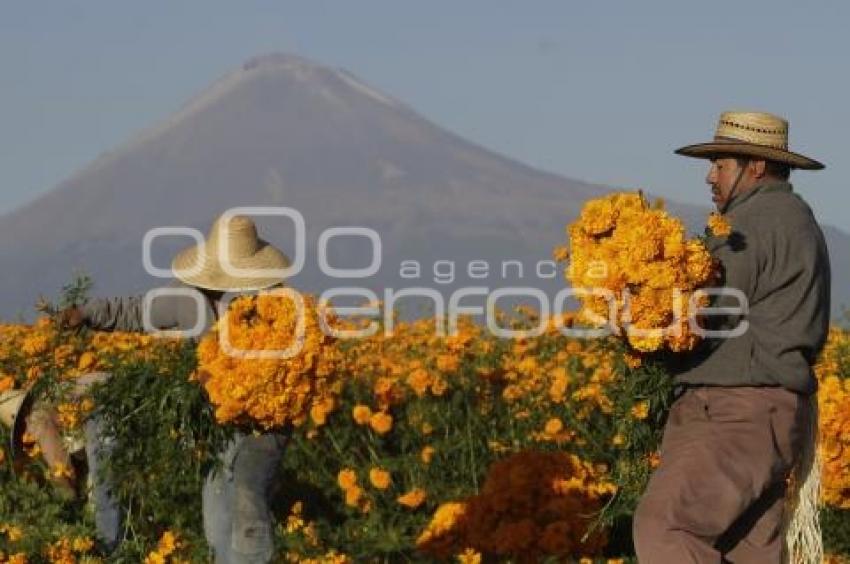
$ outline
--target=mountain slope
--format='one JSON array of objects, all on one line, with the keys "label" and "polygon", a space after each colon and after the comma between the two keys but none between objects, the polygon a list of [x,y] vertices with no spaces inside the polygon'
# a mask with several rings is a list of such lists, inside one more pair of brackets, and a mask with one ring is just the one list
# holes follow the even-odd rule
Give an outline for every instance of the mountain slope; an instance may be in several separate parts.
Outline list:
[{"label": "mountain slope", "polygon": [[[562,285],[560,279],[541,279],[532,274],[537,260],[549,258],[552,247],[564,238],[563,226],[577,215],[582,202],[609,189],[538,171],[469,142],[429,122],[407,106],[379,92],[349,74],[289,54],[257,57],[214,83],[170,118],[105,154],[40,199],[0,219],[0,292],[0,317],[27,310],[39,293],[55,294],[77,268],[92,274],[98,295],[132,293],[159,284],[143,270],[141,242],[146,231],[157,226],[191,226],[205,232],[214,216],[231,206],[292,206],[306,219],[308,252],[304,272],[294,280],[295,285],[312,291],[332,285],[355,285],[375,288],[426,285],[447,293],[466,282],[484,286],[530,285],[552,290]],[[352,225],[371,227],[380,233],[383,248],[381,270],[369,280],[330,281],[319,272],[314,246],[322,229]],[[836,298],[846,303],[848,235],[830,228],[828,232],[836,276]],[[368,249],[363,240],[336,240],[330,248],[333,265],[355,267],[369,263]],[[293,228],[282,219],[260,219],[263,236],[293,254]],[[154,246],[155,263],[164,268],[175,251],[191,241],[174,236]],[[493,275],[482,281],[460,276],[469,260],[488,260]],[[445,285],[434,281],[434,261],[456,260],[456,280]],[[708,209],[673,204],[669,207],[697,227]],[[419,279],[402,278],[398,271],[403,260],[419,260],[424,271]],[[518,260],[526,264],[523,276],[501,276],[501,261]]]}]

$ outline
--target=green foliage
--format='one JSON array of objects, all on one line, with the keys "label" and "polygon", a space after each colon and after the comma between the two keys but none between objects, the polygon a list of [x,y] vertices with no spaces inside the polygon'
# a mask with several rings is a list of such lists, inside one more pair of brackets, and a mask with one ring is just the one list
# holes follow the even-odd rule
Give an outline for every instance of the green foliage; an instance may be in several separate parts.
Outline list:
[{"label": "green foliage", "polygon": [[195,366],[194,346],[187,342],[175,355],[121,366],[105,384],[96,387],[93,392],[104,434],[113,447],[104,469],[104,478],[111,483],[125,515],[127,542],[123,543],[121,557],[131,560],[150,549],[165,530],[177,530],[200,555],[205,553],[202,531],[200,493],[204,478],[216,465],[215,453],[222,449],[231,434],[229,430],[216,424],[212,409],[200,386],[188,379]]},{"label": "green foliage", "polygon": [[23,534],[22,539],[12,542],[7,535],[0,534],[0,552],[8,554],[23,553],[29,556],[29,562],[36,563],[43,561],[42,548],[64,537],[94,537],[93,516],[89,507],[84,504],[64,498],[41,477],[41,473],[27,467],[20,461],[16,464],[7,446],[9,442],[9,431],[0,425],[0,445],[4,452],[3,460],[0,464],[0,526],[4,525],[18,527]]},{"label": "green foliage", "polygon": [[[429,559],[415,549],[415,541],[440,504],[478,494],[491,463],[509,454],[527,449],[567,451],[608,470],[608,479],[618,485],[617,492],[596,516],[596,524],[611,530],[606,555],[632,561],[631,516],[651,471],[647,458],[657,451],[673,387],[661,359],[646,359],[639,368],[628,368],[621,343],[602,339],[588,346],[588,354],[564,354],[572,345],[566,337],[550,334],[535,341],[523,355],[553,370],[564,370],[570,386],[562,398],[552,399],[548,381],[517,394],[508,394],[510,386],[529,384],[525,375],[506,376],[504,366],[511,363],[515,342],[487,337],[489,347],[459,354],[460,362],[443,392],[418,395],[399,379],[405,398],[386,407],[393,418],[392,431],[383,435],[352,420],[355,405],[379,409],[376,387],[385,372],[346,374],[336,410],[322,427],[308,425],[292,430],[272,497],[279,553],[318,557],[333,549],[350,556],[354,562],[425,562]],[[155,348],[144,358],[117,363],[109,379],[92,390],[97,416],[112,447],[102,477],[113,486],[124,513],[126,535],[118,552],[109,556],[109,561],[139,563],[153,550],[164,531],[174,531],[185,545],[179,556],[195,563],[208,560],[201,518],[201,487],[208,473],[216,470],[217,458],[233,431],[218,425],[202,388],[191,376],[196,368],[194,344],[187,342],[175,349]],[[0,466],[0,524],[19,526],[25,536],[14,543],[0,533],[0,552],[29,554],[31,563],[45,561],[44,548],[62,538],[95,537],[92,510],[83,499],[64,500],[44,478],[44,466],[32,461],[15,466],[7,450]],[[827,551],[850,554],[850,512],[830,509],[822,512]],[[47,366],[34,391],[44,401],[60,401],[68,383],[60,372]],[[348,506],[336,478],[343,468],[355,470],[369,508]],[[592,389],[599,377],[598,362],[602,357],[615,359],[613,371],[605,377],[601,396],[577,397],[573,392]],[[416,487],[428,492],[426,501],[418,508],[403,507],[396,498]],[[541,438],[542,429],[555,418],[573,435],[567,440]],[[370,484],[369,470],[380,467],[393,477],[385,491]],[[405,360],[425,358],[432,352],[415,339]],[[85,283],[67,289],[69,304],[83,298]],[[296,501],[304,503],[300,526],[288,518]],[[12,371],[24,361],[13,354],[0,369]],[[435,450],[430,464],[421,460],[424,447]],[[69,342],[69,333],[59,333],[51,346]],[[8,432],[0,430],[2,444],[8,444]],[[838,370],[845,373],[850,367],[842,363]]]},{"label": "green foliage", "polygon": [[824,508],[821,512],[820,516],[824,542],[824,548],[826,553],[840,554],[850,555],[850,510],[833,508]]}]

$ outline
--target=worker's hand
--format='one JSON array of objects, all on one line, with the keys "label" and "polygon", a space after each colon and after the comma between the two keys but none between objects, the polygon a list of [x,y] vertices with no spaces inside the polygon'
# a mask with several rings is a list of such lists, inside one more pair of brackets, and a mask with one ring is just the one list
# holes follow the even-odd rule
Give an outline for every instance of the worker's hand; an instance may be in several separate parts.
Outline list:
[{"label": "worker's hand", "polygon": [[84,324],[85,316],[82,307],[73,306],[62,310],[57,313],[57,320],[61,328],[77,329]]},{"label": "worker's hand", "polygon": [[36,311],[50,315],[53,315],[55,312],[53,307],[50,301],[42,295],[40,295],[35,304]]}]

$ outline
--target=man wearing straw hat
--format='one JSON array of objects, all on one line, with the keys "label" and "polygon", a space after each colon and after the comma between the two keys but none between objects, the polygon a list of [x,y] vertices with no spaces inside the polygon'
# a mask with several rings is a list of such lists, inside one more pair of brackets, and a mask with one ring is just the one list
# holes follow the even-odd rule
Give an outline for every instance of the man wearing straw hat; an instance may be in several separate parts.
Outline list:
[{"label": "man wearing straw hat", "polygon": [[636,512],[634,524],[635,547],[640,563],[661,564],[694,562],[777,563],[787,556],[786,537],[795,552],[805,543],[802,559],[819,562],[819,532],[816,525],[816,490],[806,489],[809,505],[796,505],[795,520],[809,510],[810,524],[784,526],[787,478],[794,472],[794,483],[810,486],[817,474],[804,466],[813,460],[814,399],[817,386],[812,367],[827,338],[830,304],[830,267],[824,237],[808,205],[793,189],[788,180],[791,169],[822,170],[823,164],[788,149],[788,123],[775,115],[753,112],[726,112],[721,115],[713,141],[679,148],[678,154],[711,160],[706,181],[711,188],[712,201],[732,226],[730,236],[709,238],[709,249],[723,265],[722,288],[740,290],[738,296],[722,295],[715,305],[734,308],[711,318],[711,329],[724,333],[710,336],[674,370],[677,396],[668,416],[661,448],[661,463],[652,476]]},{"label": "man wearing straw hat", "polygon": [[[224,215],[215,221],[204,244],[183,250],[172,261],[172,272],[184,286],[182,290],[199,291],[198,297],[206,305],[204,319],[197,320],[197,301],[188,295],[161,295],[148,302],[149,325],[160,330],[189,330],[198,326],[209,327],[218,316],[224,293],[262,290],[282,284],[284,279],[269,273],[287,268],[291,262],[281,251],[259,238],[254,222],[246,217]],[[206,538],[218,563],[268,562],[273,554],[273,533],[267,499],[269,487],[279,465],[284,441],[283,436],[275,434],[251,435],[239,434],[222,455],[224,470],[207,476],[203,490],[203,517]],[[84,324],[94,329],[141,332],[145,330],[145,299],[141,296],[92,300],[82,307],[61,312],[63,323],[72,327]],[[100,492],[103,524],[100,530],[117,535],[118,512],[113,501],[105,498],[105,485],[101,484],[101,490],[95,493],[96,502]],[[225,252],[231,265],[243,271],[252,270],[257,274],[249,277],[232,276],[226,272],[221,259]],[[98,418],[94,416],[87,425],[88,443],[99,444]]]}]

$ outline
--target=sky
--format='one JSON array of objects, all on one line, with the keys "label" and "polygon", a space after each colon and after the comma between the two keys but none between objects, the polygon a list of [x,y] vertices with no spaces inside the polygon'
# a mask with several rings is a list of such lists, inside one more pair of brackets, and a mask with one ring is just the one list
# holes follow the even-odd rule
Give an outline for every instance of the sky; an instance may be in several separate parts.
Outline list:
[{"label": "sky", "polygon": [[169,115],[220,76],[260,53],[287,52],[350,71],[368,84],[404,102],[434,122],[474,142],[535,167],[577,179],[624,188],[641,188],[670,199],[710,205],[705,162],[673,155],[675,147],[711,139],[719,112],[726,109],[765,110],[785,116],[791,123],[791,148],[826,163],[824,172],[796,172],[791,179],[820,221],[850,231],[848,174],[850,141],[849,3],[845,1],[800,2],[776,1],[730,2],[536,0],[527,2],[487,0],[409,2],[385,1],[194,0],[133,2],[110,0],[8,0],[0,5],[0,215],[7,213],[45,193],[101,154]]}]

